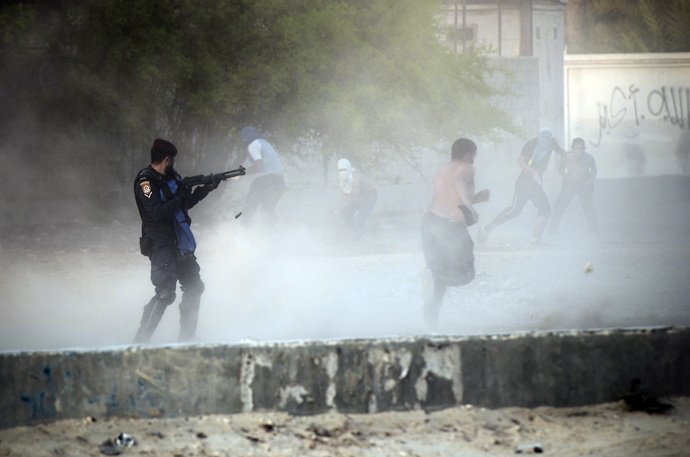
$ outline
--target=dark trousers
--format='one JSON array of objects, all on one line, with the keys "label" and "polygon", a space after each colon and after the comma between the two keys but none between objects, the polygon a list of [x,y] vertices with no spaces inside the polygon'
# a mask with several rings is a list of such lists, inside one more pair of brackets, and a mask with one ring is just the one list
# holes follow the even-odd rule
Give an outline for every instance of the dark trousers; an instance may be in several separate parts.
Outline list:
[{"label": "dark trousers", "polygon": [[178,259],[176,255],[175,248],[172,244],[154,242],[153,251],[151,257],[151,280],[157,294],[166,289],[175,291],[177,282],[179,280],[182,290],[189,287],[193,288],[195,284],[201,280],[200,275],[200,267],[197,262],[196,257],[192,254],[188,254],[184,259]]},{"label": "dark trousers", "polygon": [[551,214],[551,209],[546,195],[541,185],[537,184],[530,175],[521,175],[516,184],[513,199],[511,205],[498,214],[489,225],[492,229],[519,215],[527,202],[531,200],[538,210],[538,216],[549,218]]},{"label": "dark trousers", "polygon": [[342,218],[344,226],[352,230],[356,238],[360,238],[364,232],[366,221],[370,218],[373,213],[374,208],[377,201],[377,190],[373,190],[361,196],[358,204],[352,205],[343,211]]},{"label": "dark trousers", "polygon": [[432,273],[435,283],[442,282],[449,286],[459,286],[469,284],[475,277],[474,258],[474,244],[469,234],[465,224],[452,222],[427,211],[423,217],[421,225],[422,247],[427,266]]},{"label": "dark trousers", "polygon": [[242,223],[245,225],[250,225],[260,205],[261,211],[267,218],[270,222],[274,222],[277,218],[275,211],[278,202],[284,193],[285,187],[285,182],[282,174],[273,173],[256,178],[251,185],[243,209]]},{"label": "dark trousers", "polygon": [[194,337],[196,332],[201,296],[205,288],[200,276],[200,268],[194,255],[188,253],[183,259],[176,253],[176,249],[170,242],[154,241],[151,257],[151,280],[155,288],[155,295],[144,308],[143,314],[137,338],[142,342],[147,342],[157,326],[166,307],[174,302],[177,282],[179,281],[183,295],[179,306],[180,312],[180,331],[179,340],[183,341]]},{"label": "dark trousers", "polygon": [[431,273],[433,280],[433,300],[425,303],[424,318],[427,323],[435,327],[438,322],[439,313],[447,287],[464,285],[470,283],[475,277],[473,243],[465,224],[457,223],[428,212],[423,217],[421,226],[422,246],[427,266]]},{"label": "dark trousers", "polygon": [[593,186],[580,183],[564,180],[560,192],[554,205],[553,216],[550,223],[549,233],[557,235],[562,217],[576,195],[579,195],[580,202],[584,211],[590,233],[595,234],[599,233],[597,218],[593,203]]}]

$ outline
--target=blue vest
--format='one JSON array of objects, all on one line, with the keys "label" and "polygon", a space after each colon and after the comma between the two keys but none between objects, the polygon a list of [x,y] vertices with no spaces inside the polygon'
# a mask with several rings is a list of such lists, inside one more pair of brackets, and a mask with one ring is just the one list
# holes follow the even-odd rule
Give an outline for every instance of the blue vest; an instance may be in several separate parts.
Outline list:
[{"label": "blue vest", "polygon": [[[187,218],[181,209],[177,209],[174,214],[175,215],[174,220],[175,221],[174,228],[178,243],[177,246],[181,255],[189,254],[194,252],[196,248],[196,243]],[[178,189],[178,185],[176,179],[172,179],[166,183],[174,195]],[[161,189],[160,191],[161,201],[165,202],[166,200],[164,193]]]}]

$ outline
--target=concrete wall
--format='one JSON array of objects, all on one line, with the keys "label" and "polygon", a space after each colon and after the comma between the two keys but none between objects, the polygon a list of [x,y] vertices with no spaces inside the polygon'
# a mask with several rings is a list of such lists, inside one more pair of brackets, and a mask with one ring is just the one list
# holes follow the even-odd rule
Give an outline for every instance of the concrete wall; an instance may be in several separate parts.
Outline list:
[{"label": "concrete wall", "polygon": [[612,178],[647,175],[690,174],[690,53],[652,54],[570,55],[565,58],[566,110],[566,135],[569,142],[576,137],[585,138],[589,152],[595,156],[601,177]]},{"label": "concrete wall", "polygon": [[539,405],[572,406],[614,401],[629,389],[631,380],[638,377],[646,388],[658,395],[690,395],[690,328],[577,333],[554,333],[454,338],[422,338],[387,340],[360,340],[282,344],[139,347],[97,351],[73,351],[0,354],[0,428],[34,424],[66,418],[95,417],[176,417],[202,414],[262,411],[284,411],[294,414],[312,414],[334,411],[345,413],[373,413],[382,411],[422,409],[430,410],[465,404],[494,408],[512,406],[534,407]]}]

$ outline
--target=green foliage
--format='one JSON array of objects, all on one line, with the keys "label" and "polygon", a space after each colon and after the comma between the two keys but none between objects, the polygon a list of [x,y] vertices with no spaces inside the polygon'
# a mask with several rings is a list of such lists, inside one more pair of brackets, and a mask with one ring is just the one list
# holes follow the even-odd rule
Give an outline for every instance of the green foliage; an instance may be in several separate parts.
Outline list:
[{"label": "green foliage", "polygon": [[[246,125],[254,125],[282,147],[281,152],[298,151],[299,141],[307,139],[321,144],[324,154],[349,153],[366,162],[385,156],[384,151],[405,155],[414,147],[427,146],[464,135],[487,139],[500,130],[517,131],[510,118],[491,101],[497,93],[483,81],[492,70],[489,61],[479,53],[455,55],[439,43],[435,21],[440,2],[436,0],[217,0],[170,0],[41,2],[37,0],[0,6],[4,50],[24,41],[35,43],[33,50],[23,54],[23,65],[35,79],[16,93],[3,95],[3,101],[30,105],[41,114],[41,120],[59,131],[96,133],[99,145],[113,152],[131,168],[142,164],[152,138],[164,136],[201,161],[206,151],[237,151],[238,131]],[[2,59],[2,66],[17,65],[15,60]]]},{"label": "green foliage", "polygon": [[587,15],[588,33],[584,44],[579,44],[578,48],[593,53],[632,52],[690,52],[690,0],[587,0]]},{"label": "green foliage", "polygon": [[8,43],[14,40],[35,20],[36,12],[34,8],[30,5],[26,5],[22,3],[8,5],[6,8],[0,10],[0,42],[2,44]]}]

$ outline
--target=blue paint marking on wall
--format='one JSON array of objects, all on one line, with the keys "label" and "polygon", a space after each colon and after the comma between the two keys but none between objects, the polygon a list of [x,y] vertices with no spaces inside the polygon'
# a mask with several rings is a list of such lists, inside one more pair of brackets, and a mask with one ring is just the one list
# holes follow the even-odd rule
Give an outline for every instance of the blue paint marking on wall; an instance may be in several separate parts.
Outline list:
[{"label": "blue paint marking on wall", "polygon": [[[50,366],[45,366],[42,371],[46,377],[48,382],[48,393],[41,391],[33,395],[24,395],[20,396],[20,401],[26,403],[31,407],[31,411],[29,417],[24,420],[28,421],[40,417],[52,417],[57,415],[57,411],[55,406],[55,402],[57,398],[54,385],[52,379],[52,371]],[[49,397],[52,398],[52,404],[49,408],[46,405]]]},{"label": "blue paint marking on wall", "polygon": [[112,392],[105,400],[106,411],[108,416],[114,416],[118,414],[119,403],[117,399],[117,386],[115,385],[112,390]]},{"label": "blue paint marking on wall", "polygon": [[31,416],[27,419],[33,419],[38,417],[39,413],[42,415],[54,415],[55,413],[54,407],[52,410],[46,410],[44,401],[45,397],[45,392],[41,392],[36,395],[30,397],[28,396],[21,396],[20,399],[23,402],[28,403],[31,407]]},{"label": "blue paint marking on wall", "polygon": [[62,404],[64,408],[70,408],[70,416],[72,411],[74,411],[75,406],[73,401],[72,394],[72,386],[71,382],[72,374],[71,370],[65,370],[64,375],[64,386],[63,393]]},{"label": "blue paint marking on wall", "polygon": [[[148,388],[146,384],[142,378],[138,378],[137,381],[138,387],[141,392],[141,396],[148,403],[145,413],[148,414],[148,409],[156,407],[156,403]],[[136,411],[141,412],[141,411],[137,406],[136,397],[131,397],[130,401],[132,409]]]}]

